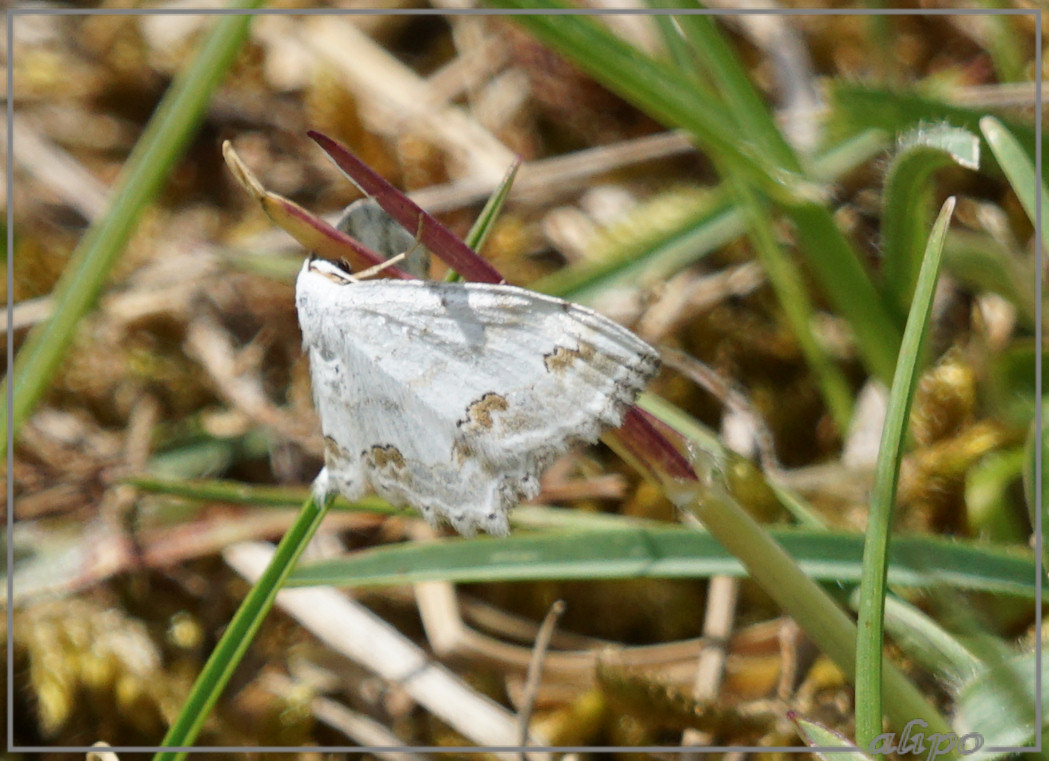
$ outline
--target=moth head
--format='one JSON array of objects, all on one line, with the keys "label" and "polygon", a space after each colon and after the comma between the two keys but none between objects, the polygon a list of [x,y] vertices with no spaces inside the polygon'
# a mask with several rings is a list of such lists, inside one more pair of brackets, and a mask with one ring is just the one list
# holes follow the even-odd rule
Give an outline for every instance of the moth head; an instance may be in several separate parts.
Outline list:
[{"label": "moth head", "polygon": [[343,269],[336,264],[326,260],[315,258],[312,256],[304,263],[304,270],[323,276],[335,283],[341,285],[353,282],[353,278],[349,272]]}]

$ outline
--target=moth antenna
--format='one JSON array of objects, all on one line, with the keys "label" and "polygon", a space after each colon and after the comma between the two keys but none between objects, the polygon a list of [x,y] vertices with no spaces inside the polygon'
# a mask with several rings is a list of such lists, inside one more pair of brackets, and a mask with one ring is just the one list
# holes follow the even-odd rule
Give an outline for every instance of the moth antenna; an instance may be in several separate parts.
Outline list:
[{"label": "moth antenna", "polygon": [[406,251],[399,255],[401,259],[405,259],[417,250],[421,244],[421,236],[423,225],[423,218],[420,216],[417,232],[414,240],[410,248]]},{"label": "moth antenna", "polygon": [[373,276],[397,264],[406,258],[407,253],[401,253],[381,263],[355,274],[351,279],[356,282]]}]

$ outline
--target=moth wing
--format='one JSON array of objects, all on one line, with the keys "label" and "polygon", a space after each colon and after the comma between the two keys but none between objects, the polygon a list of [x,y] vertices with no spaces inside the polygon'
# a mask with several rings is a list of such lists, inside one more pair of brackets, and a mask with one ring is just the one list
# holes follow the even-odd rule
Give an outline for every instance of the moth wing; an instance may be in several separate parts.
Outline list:
[{"label": "moth wing", "polygon": [[329,448],[328,469],[339,489],[355,497],[369,485],[390,501],[414,505],[431,521],[446,519],[462,534],[483,528],[491,534],[508,532],[507,512],[518,500],[538,494],[541,470],[577,441],[596,441],[603,429],[619,425],[626,410],[659,366],[654,350],[623,327],[586,308],[512,286],[471,283],[377,280],[341,284],[304,268],[297,287],[297,303],[310,358],[315,400]]},{"label": "moth wing", "polygon": [[336,224],[337,229],[355,238],[364,245],[381,254],[387,259],[402,253],[408,254],[400,268],[420,278],[428,278],[430,257],[429,252],[419,244],[414,235],[401,226],[371,198],[361,198],[346,207]]}]

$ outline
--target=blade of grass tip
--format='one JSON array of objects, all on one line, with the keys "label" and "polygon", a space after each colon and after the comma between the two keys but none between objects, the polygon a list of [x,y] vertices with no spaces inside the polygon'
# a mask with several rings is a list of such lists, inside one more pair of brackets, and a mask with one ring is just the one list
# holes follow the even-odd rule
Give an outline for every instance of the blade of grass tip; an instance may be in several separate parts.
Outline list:
[{"label": "blade of grass tip", "polygon": [[[91,309],[146,207],[166,181],[204,115],[212,93],[224,77],[248,33],[252,15],[244,14],[220,17],[190,64],[179,74],[159,104],[122,171],[111,196],[107,213],[89,228],[70,257],[69,262],[54,289],[55,306],[50,318],[32,331],[17,356],[13,367],[0,387],[0,394],[6,396],[7,383],[13,383],[14,393],[10,422],[15,434],[47,390],[83,316]],[[241,0],[230,7],[248,10],[262,5],[262,0]],[[5,404],[0,412],[0,429],[7,430],[9,412]],[[7,439],[3,437],[0,455],[6,455]]]},{"label": "blade of grass tip", "polygon": [[[989,116],[981,119],[979,123],[980,129],[1032,224],[1036,224],[1036,210],[1038,203],[1036,189],[1039,183],[1033,163],[1019,141],[999,120]],[[1042,246],[1049,251],[1049,193],[1042,183],[1041,192]]]},{"label": "blade of grass tip", "polygon": [[[673,16],[665,13],[657,13],[652,17],[660,31],[663,42],[669,54],[669,60],[679,72],[687,76],[695,75],[695,63],[693,50],[682,34]],[[648,0],[647,5],[652,8],[656,9],[668,7],[665,0]]]},{"label": "blade of grass tip", "polygon": [[[374,266],[385,264],[384,257],[290,200],[265,189],[259,180],[238,155],[230,142],[225,140],[222,147],[223,155],[229,169],[237,181],[260,205],[269,218],[308,250],[332,261],[347,260],[354,271],[362,271]],[[394,266],[385,266],[384,273],[392,277],[404,279],[413,279],[412,275]]]},{"label": "blade of grass tip", "polygon": [[467,280],[497,284],[505,281],[495,268],[479,256],[431,215],[422,209],[339,143],[318,132],[312,130],[307,133],[325,152],[338,168],[369,196],[373,197],[383,210],[410,232],[415,232],[425,247],[445,262]]},{"label": "blade of grass tip", "polygon": [[[495,222],[502,210],[521,166],[521,162],[518,157],[511,165],[494,194],[490,196],[478,218],[470,229],[464,241],[469,248],[476,252],[480,252],[494,227]],[[445,282],[454,282],[460,280],[461,276],[456,271],[450,270]]]},{"label": "blade of grass tip", "polygon": [[856,661],[857,665],[856,691],[857,739],[865,747],[882,732],[882,698],[884,613],[889,535],[910,408],[918,375],[918,364],[926,334],[947,230],[955,202],[953,196],[945,202],[930,234],[903,338],[890,394],[875,472],[864,557],[864,578],[861,584]]},{"label": "blade of grass tip", "polygon": [[[870,761],[873,757],[857,750],[848,750],[855,747],[854,743],[846,737],[824,725],[802,717],[793,711],[788,711],[787,719],[793,722],[799,735],[816,757],[825,761]],[[818,752],[822,748],[841,748],[846,750],[835,750],[831,753]]]},{"label": "blade of grass tip", "polygon": [[[902,134],[922,124],[947,123],[979,134],[982,120],[987,117],[987,109],[950,105],[934,97],[911,91],[871,86],[842,78],[828,82],[826,89],[830,110],[830,128],[839,136],[873,128],[881,130],[888,134]],[[1033,160],[1036,144],[1040,140],[1044,152],[1049,146],[1049,134],[1038,135],[1029,117],[1026,121],[1004,117],[996,119],[1026,147],[1029,160]]]},{"label": "blade of grass tip", "polygon": [[[195,741],[205,721],[241,660],[305,547],[315,533],[333,501],[333,494],[318,502],[316,493],[312,492],[293,524],[278,546],[269,566],[248,594],[227,627],[192,688],[176,719],[161,742],[161,748],[182,748],[191,746]],[[185,751],[167,750],[154,754],[154,761],[183,761],[187,755]]]}]

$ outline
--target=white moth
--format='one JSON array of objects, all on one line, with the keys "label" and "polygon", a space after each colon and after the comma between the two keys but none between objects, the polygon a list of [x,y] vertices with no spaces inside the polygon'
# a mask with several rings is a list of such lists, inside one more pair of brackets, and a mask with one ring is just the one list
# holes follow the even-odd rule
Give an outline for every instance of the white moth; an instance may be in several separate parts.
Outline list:
[{"label": "white moth", "polygon": [[604,429],[621,425],[625,412],[660,365],[656,352],[628,330],[587,308],[509,285],[393,279],[359,280],[326,260],[306,261],[296,281],[297,312],[310,364],[313,393],[325,440],[325,465],[314,485],[321,495],[333,489],[352,501],[371,489],[395,505],[412,505],[434,526],[447,521],[460,534],[471,535],[479,528],[495,536],[509,533],[508,512],[518,501],[538,495],[542,470],[577,441],[595,442]]}]

